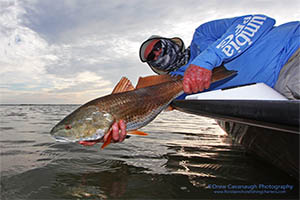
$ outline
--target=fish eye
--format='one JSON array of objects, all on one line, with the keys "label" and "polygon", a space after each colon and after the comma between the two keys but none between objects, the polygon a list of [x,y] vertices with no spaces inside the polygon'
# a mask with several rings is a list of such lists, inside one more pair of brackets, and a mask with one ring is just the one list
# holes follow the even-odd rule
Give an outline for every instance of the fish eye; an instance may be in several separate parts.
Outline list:
[{"label": "fish eye", "polygon": [[73,127],[70,125],[65,125],[65,129],[68,130],[69,130]]}]

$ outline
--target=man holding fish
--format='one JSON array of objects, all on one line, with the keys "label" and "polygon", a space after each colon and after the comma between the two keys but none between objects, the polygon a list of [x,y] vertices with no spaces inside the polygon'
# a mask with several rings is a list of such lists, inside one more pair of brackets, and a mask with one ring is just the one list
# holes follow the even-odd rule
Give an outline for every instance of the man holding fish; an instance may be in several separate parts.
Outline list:
[{"label": "man holding fish", "polygon": [[[140,58],[142,62],[146,62],[156,74],[169,74],[173,76],[183,76],[183,81],[180,80],[184,93],[188,94],[234,86],[258,82],[263,82],[278,91],[289,99],[300,99],[300,86],[299,73],[300,65],[299,61],[300,53],[300,21],[286,23],[279,26],[274,26],[275,20],[264,15],[247,15],[243,16],[212,21],[201,25],[196,29],[191,43],[189,47],[185,48],[183,41],[178,37],[170,38],[166,38],[158,36],[152,36],[141,45],[140,52]],[[79,143],[85,145],[93,145],[99,142],[107,143],[107,141],[120,142],[124,141],[128,130],[125,119],[117,119],[113,123],[107,133],[101,138],[94,140],[80,140]],[[214,78],[214,69],[220,66],[224,66],[228,70],[237,71],[237,75],[228,80],[211,84],[215,80],[221,80],[224,78]],[[176,93],[176,98],[183,93]]]}]

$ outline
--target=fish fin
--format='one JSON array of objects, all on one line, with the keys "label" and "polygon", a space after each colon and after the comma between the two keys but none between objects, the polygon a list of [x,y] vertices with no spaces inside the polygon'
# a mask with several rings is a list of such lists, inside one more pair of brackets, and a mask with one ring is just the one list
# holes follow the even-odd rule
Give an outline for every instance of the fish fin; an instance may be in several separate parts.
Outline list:
[{"label": "fish fin", "polygon": [[123,77],[122,77],[120,81],[118,83],[114,88],[112,92],[112,94],[126,92],[126,91],[130,91],[135,89],[130,80],[127,79],[129,78]]},{"label": "fish fin", "polygon": [[111,143],[112,138],[112,134],[110,133],[106,141],[106,143],[105,141],[101,147],[101,149],[103,149],[108,145]]},{"label": "fish fin", "polygon": [[143,88],[155,85],[162,83],[169,82],[169,81],[173,81],[183,78],[180,76],[173,76],[175,77],[165,74],[161,75],[155,75],[144,77],[140,77],[136,86],[136,89]]},{"label": "fish fin", "polygon": [[[174,81],[182,79],[182,76],[171,76],[167,74],[163,74],[161,75],[155,75],[143,77],[140,77],[136,86],[136,89],[143,88],[171,81]],[[237,71],[232,70],[228,70],[222,65],[218,67],[215,67],[212,72],[212,77],[211,81],[212,83],[215,82],[229,78],[235,76],[237,73]]]},{"label": "fish fin", "polygon": [[165,107],[165,111],[171,111],[176,109],[173,107],[174,106],[169,105],[166,109]]},{"label": "fish fin", "polygon": [[213,83],[218,81],[223,80],[227,78],[235,76],[237,73],[237,71],[232,70],[228,70],[222,65],[213,69],[212,74],[211,82]]},{"label": "fish fin", "polygon": [[79,144],[86,146],[92,146],[101,141],[99,140],[96,140],[92,141],[79,141]]},{"label": "fish fin", "polygon": [[126,134],[136,135],[143,136],[147,136],[148,134],[144,132],[136,130],[132,130],[134,131],[130,131]]}]

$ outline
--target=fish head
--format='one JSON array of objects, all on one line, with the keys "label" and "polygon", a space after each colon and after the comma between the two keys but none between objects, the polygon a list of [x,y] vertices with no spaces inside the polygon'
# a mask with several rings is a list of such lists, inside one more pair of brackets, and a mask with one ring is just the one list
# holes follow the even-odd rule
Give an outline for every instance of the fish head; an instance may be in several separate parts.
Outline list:
[{"label": "fish head", "polygon": [[52,129],[50,133],[57,141],[66,142],[70,142],[85,141],[101,139],[109,130],[114,121],[114,117],[110,114],[104,111],[99,110],[97,106],[92,105],[90,106],[84,106],[79,108],[67,116],[56,125]]}]

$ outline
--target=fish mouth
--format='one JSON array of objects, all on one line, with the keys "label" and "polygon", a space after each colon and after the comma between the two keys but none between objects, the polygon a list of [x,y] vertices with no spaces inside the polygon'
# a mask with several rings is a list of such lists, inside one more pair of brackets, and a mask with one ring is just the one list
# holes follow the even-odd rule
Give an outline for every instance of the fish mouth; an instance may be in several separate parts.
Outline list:
[{"label": "fish mouth", "polygon": [[98,140],[103,138],[105,134],[105,131],[101,129],[99,129],[92,135],[88,137],[69,137],[66,135],[66,131],[64,129],[58,130],[55,129],[55,126],[51,131],[50,133],[54,138],[57,142],[70,143],[78,142],[83,141],[87,141]]},{"label": "fish mouth", "polygon": [[67,143],[76,142],[74,141],[73,141],[61,136],[54,136],[54,137],[57,143],[58,142]]}]

